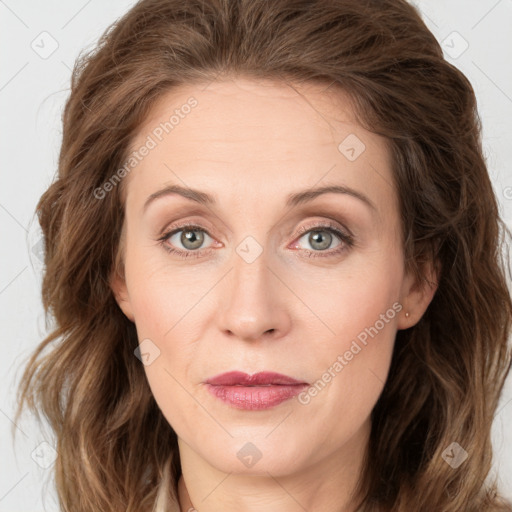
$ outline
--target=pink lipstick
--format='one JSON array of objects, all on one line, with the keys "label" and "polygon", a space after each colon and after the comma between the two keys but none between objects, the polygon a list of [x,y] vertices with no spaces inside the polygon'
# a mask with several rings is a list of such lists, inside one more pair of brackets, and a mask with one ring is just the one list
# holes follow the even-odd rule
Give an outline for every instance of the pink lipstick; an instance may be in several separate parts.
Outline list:
[{"label": "pink lipstick", "polygon": [[235,408],[247,410],[261,410],[273,407],[299,394],[309,384],[278,373],[268,372],[260,372],[251,376],[238,370],[218,375],[205,381],[207,389],[216,397]]}]

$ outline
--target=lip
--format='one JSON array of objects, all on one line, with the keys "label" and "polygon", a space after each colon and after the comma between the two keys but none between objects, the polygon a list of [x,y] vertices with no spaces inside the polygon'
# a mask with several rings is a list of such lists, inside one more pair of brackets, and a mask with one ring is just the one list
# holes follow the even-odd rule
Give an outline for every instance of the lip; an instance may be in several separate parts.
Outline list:
[{"label": "lip", "polygon": [[309,384],[285,375],[272,372],[260,372],[251,376],[243,372],[234,371],[221,374],[209,379],[205,383],[208,390],[214,396],[234,408],[248,410],[259,410],[268,409],[294,397],[302,391]]},{"label": "lip", "polygon": [[216,386],[255,386],[278,385],[292,385],[307,384],[306,382],[297,380],[291,377],[281,374],[273,372],[261,372],[251,375],[238,371],[232,371],[226,373],[220,374],[205,381],[208,384]]}]

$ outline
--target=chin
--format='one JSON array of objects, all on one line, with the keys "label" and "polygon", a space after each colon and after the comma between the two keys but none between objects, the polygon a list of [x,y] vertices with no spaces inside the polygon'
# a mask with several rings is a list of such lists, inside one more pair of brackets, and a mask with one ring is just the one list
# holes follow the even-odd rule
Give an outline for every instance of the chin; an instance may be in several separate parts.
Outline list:
[{"label": "chin", "polygon": [[[304,445],[293,435],[285,436],[290,442],[286,444],[277,437],[273,440],[264,437],[272,430],[267,428],[261,436],[243,436],[231,439],[226,443],[217,444],[208,449],[206,453],[200,454],[203,458],[207,459],[212,466],[225,473],[243,474],[257,476],[268,476],[269,472],[272,476],[280,476],[292,473],[306,460],[302,460],[306,455],[300,447]],[[312,457],[307,457],[310,461]]]}]

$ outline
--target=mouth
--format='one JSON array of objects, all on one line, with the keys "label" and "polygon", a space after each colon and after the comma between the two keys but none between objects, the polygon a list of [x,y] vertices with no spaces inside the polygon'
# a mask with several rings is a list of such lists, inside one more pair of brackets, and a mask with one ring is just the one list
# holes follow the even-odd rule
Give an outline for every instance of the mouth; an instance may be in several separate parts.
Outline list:
[{"label": "mouth", "polygon": [[292,398],[301,392],[306,387],[310,385],[306,382],[301,381],[285,375],[272,372],[261,372],[251,375],[242,372],[234,371],[218,375],[205,381],[207,389],[214,396],[233,408],[248,410],[261,410],[270,408]]}]

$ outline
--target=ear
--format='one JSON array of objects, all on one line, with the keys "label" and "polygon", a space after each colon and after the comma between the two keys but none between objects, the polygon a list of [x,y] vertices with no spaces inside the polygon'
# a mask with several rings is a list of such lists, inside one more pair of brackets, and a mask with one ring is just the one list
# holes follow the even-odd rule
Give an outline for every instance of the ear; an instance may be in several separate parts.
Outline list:
[{"label": "ear", "polygon": [[110,280],[110,286],[113,292],[115,299],[118,304],[120,308],[128,319],[134,322],[134,317],[132,308],[131,303],[128,292],[125,279],[118,271],[113,271]]},{"label": "ear", "polygon": [[430,260],[426,263],[424,263],[420,270],[422,271],[422,279],[418,280],[416,276],[411,272],[407,274],[404,280],[401,292],[401,298],[400,302],[403,307],[402,313],[398,316],[397,329],[406,329],[415,325],[421,318],[425,312],[433,298],[438,286],[440,275],[440,266],[438,260],[434,261]]}]

